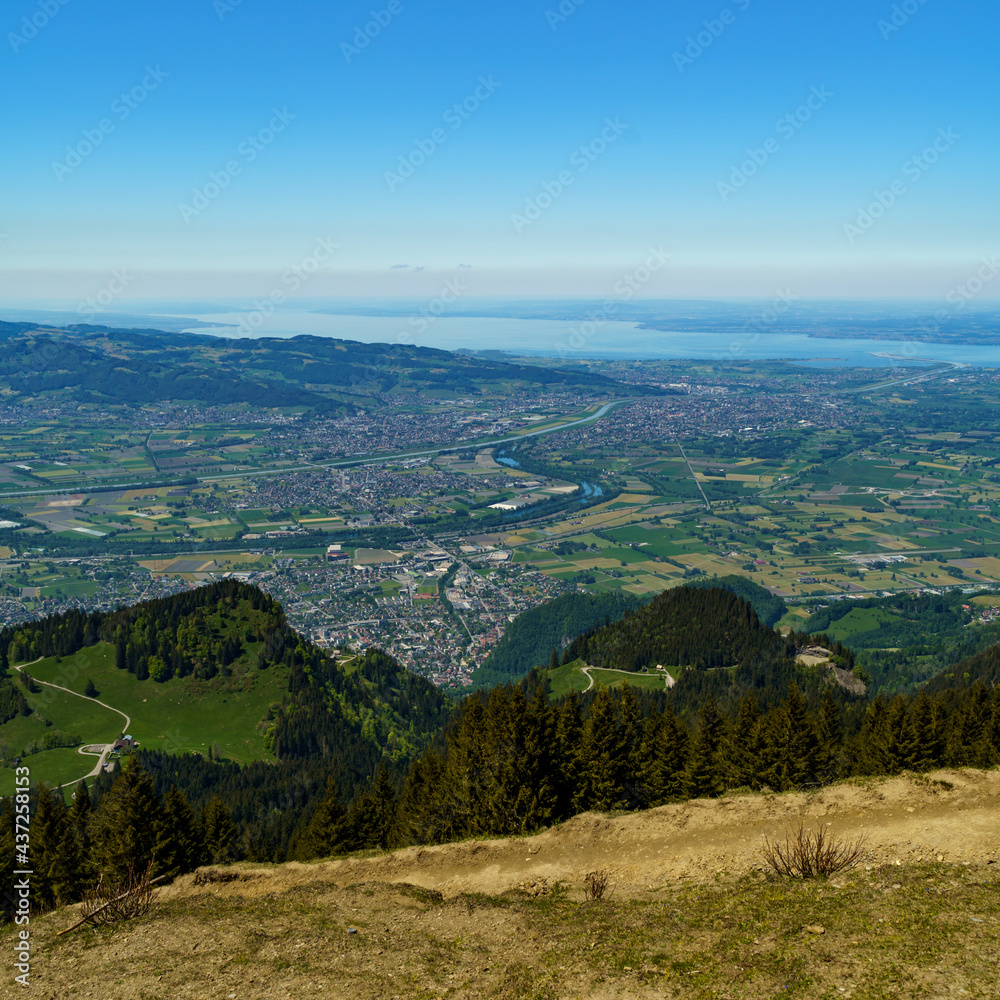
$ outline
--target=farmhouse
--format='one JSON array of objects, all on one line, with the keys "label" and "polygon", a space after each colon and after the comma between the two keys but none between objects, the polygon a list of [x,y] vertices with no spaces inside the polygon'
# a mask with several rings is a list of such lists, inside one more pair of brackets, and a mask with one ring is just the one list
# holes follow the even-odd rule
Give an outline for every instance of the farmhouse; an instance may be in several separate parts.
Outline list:
[{"label": "farmhouse", "polygon": [[116,754],[120,755],[123,753],[130,752],[139,747],[139,742],[135,740],[129,735],[124,735],[116,740],[112,747],[112,754]]}]

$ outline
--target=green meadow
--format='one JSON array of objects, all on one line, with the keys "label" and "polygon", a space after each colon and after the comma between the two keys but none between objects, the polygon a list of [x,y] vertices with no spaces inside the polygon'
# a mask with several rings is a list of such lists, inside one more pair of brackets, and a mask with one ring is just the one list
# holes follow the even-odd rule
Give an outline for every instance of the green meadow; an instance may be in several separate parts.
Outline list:
[{"label": "green meadow", "polygon": [[[29,741],[39,740],[50,729],[42,719],[50,720],[52,729],[77,736],[82,744],[110,742],[126,729],[146,749],[158,749],[173,753],[194,752],[206,754],[213,746],[221,757],[242,763],[274,758],[265,747],[263,722],[271,705],[281,701],[287,690],[287,673],[284,669],[250,670],[238,679],[218,677],[206,682],[185,678],[159,683],[151,680],[139,681],[133,674],[115,667],[113,646],[104,642],[57,661],[53,656],[31,664],[26,668],[35,681],[54,683],[70,690],[63,692],[39,684],[40,691],[28,696],[34,715],[16,718],[0,727],[0,739],[18,751]],[[93,766],[96,758],[79,756],[73,748],[31,754],[23,759],[32,769],[32,781],[57,783],[84,776]],[[98,700],[130,717],[127,725],[122,716],[81,697],[89,679],[98,690]],[[13,771],[0,774],[0,794],[4,794],[7,775],[13,788]]]}]

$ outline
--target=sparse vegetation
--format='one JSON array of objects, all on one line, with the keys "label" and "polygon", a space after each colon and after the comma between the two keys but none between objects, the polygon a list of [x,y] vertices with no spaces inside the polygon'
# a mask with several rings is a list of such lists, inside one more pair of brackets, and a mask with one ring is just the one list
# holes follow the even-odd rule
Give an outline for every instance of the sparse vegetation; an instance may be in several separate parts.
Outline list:
[{"label": "sparse vegetation", "polygon": [[586,901],[599,901],[604,899],[610,884],[610,875],[606,870],[602,869],[588,873],[584,880],[584,897]]},{"label": "sparse vegetation", "polygon": [[97,883],[84,894],[83,902],[84,922],[97,926],[115,925],[142,917],[149,913],[154,903],[154,881],[151,877],[152,867],[151,862],[143,869],[135,870],[131,865],[120,878],[99,876]]},{"label": "sparse vegetation", "polygon": [[786,834],[784,843],[764,837],[762,852],[765,861],[777,874],[790,878],[804,879],[830,876],[854,868],[862,861],[866,838],[863,834],[852,840],[840,839],[820,821],[814,830],[808,830],[801,821],[796,830]]}]

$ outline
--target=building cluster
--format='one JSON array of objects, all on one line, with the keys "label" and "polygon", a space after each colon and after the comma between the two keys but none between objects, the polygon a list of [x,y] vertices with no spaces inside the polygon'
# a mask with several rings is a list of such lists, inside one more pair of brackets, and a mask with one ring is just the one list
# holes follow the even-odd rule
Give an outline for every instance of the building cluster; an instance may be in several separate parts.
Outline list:
[{"label": "building cluster", "polygon": [[620,408],[594,424],[573,428],[559,434],[556,439],[560,448],[593,447],[625,449],[639,441],[658,441],[716,435],[725,436],[762,437],[770,432],[821,423],[824,428],[834,430],[855,427],[861,414],[855,406],[839,397],[824,396],[821,402],[806,396],[692,393],[687,395],[637,400]]}]

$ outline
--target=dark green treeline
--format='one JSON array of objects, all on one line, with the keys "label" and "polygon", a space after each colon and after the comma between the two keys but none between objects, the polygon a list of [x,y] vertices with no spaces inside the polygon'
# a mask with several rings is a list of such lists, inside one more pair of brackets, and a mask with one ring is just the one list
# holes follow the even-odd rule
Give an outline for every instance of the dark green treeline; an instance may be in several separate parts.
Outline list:
[{"label": "dark green treeline", "polygon": [[[576,694],[552,704],[545,680],[535,672],[521,685],[500,687],[467,699],[442,743],[413,762],[396,795],[383,767],[373,785],[347,806],[335,784],[292,846],[300,858],[370,847],[388,847],[449,841],[471,836],[524,834],[584,811],[636,810],[737,789],[782,791],[815,788],[852,775],[890,775],[904,770],[923,771],[942,766],[990,767],[1000,763],[1000,690],[977,681],[966,687],[866,703],[848,698],[831,686],[808,700],[794,683],[773,707],[763,712],[752,690],[725,713],[711,694],[690,723],[676,716],[669,698],[628,688],[600,690],[586,702]],[[360,835],[367,815],[379,816],[366,837]]]}]

